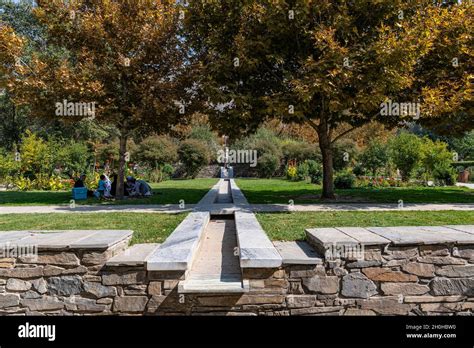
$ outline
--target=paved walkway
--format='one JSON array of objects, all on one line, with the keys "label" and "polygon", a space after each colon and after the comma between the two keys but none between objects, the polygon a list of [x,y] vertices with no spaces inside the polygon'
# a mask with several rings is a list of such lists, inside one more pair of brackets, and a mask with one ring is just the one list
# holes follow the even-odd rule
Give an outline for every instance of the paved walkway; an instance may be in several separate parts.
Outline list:
[{"label": "paved walkway", "polygon": [[[0,206],[0,215],[5,214],[22,214],[45,213],[169,213],[174,214],[196,210],[203,211],[211,211],[214,213],[224,212],[229,213],[243,209],[248,210],[247,206],[236,205],[231,204],[224,204],[200,205],[199,207],[195,204],[185,205],[183,209],[178,204],[160,205],[91,205],[77,206],[73,209],[68,205],[26,206]],[[291,206],[283,204],[253,204],[249,206],[252,211],[259,212],[302,212],[343,211],[434,211],[447,210],[474,211],[474,203],[470,204],[464,203],[440,204],[404,204],[402,209],[396,203],[392,204],[375,203],[365,204],[359,203],[350,204],[346,203],[344,204],[304,204]]]},{"label": "paved walkway", "polygon": [[472,189],[474,189],[474,183],[457,183],[456,186],[462,187],[466,187]]}]

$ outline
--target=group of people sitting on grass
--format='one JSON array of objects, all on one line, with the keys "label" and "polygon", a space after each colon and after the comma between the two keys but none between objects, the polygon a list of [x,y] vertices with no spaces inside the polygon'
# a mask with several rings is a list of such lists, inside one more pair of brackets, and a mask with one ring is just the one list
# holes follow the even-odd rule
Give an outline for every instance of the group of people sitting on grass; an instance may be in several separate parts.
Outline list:
[{"label": "group of people sitting on grass", "polygon": [[[112,175],[113,181],[106,175],[102,174],[99,179],[97,188],[94,190],[88,190],[87,197],[95,197],[98,199],[111,199],[115,197],[117,193],[118,174]],[[134,178],[133,176],[127,176],[126,180],[124,183],[124,196],[135,198],[148,197],[152,196],[152,190],[150,186],[146,181]],[[85,183],[87,175],[83,174],[75,181],[74,188],[87,188]]]}]

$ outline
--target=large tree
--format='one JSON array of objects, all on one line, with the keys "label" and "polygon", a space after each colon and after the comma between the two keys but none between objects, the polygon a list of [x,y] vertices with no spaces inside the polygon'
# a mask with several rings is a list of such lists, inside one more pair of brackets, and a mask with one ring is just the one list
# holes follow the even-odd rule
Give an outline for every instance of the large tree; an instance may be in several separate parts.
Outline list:
[{"label": "large tree", "polygon": [[[186,24],[195,52],[201,55],[207,70],[201,82],[210,100],[210,121],[226,133],[250,132],[268,118],[279,118],[287,122],[306,123],[317,133],[323,160],[323,198],[333,198],[333,144],[352,130],[377,119],[392,127],[413,117],[405,115],[387,117],[380,114],[382,103],[390,99],[399,102],[415,102],[435,87],[423,90],[431,76],[424,71],[433,67],[434,63],[424,65],[423,57],[436,56],[436,43],[447,29],[437,22],[442,15],[446,23],[449,17],[460,16],[466,21],[473,5],[451,5],[440,11],[447,3],[427,0],[408,1],[400,0],[361,1],[289,0],[191,1],[187,9]],[[444,39],[439,45],[446,53],[457,54],[457,46]],[[468,35],[467,28],[459,24],[451,35]],[[427,116],[434,117],[440,111],[432,107]],[[446,63],[436,67],[440,70],[446,69]],[[459,49],[473,49],[460,44]],[[451,111],[459,109],[453,105]],[[448,103],[455,99],[446,98]],[[447,93],[446,87],[440,93]]]},{"label": "large tree", "polygon": [[[17,103],[30,105],[33,117],[55,118],[56,104],[65,100],[69,102],[96,103],[94,118],[98,123],[115,126],[119,132],[120,154],[117,191],[119,198],[123,197],[123,186],[127,155],[126,140],[136,133],[165,132],[173,125],[182,121],[190,112],[194,98],[195,88],[192,76],[195,66],[185,40],[180,33],[182,14],[179,4],[172,0],[152,1],[84,0],[66,1],[39,1],[33,12],[44,30],[47,47],[43,52],[33,54],[29,60],[17,62],[11,74],[8,86],[14,93]],[[9,45],[8,62],[12,67],[11,60],[22,55],[18,51],[19,46],[11,47],[12,36],[18,40],[26,40],[5,28],[5,40],[2,45]],[[77,118],[68,116],[65,121],[78,122]]]}]

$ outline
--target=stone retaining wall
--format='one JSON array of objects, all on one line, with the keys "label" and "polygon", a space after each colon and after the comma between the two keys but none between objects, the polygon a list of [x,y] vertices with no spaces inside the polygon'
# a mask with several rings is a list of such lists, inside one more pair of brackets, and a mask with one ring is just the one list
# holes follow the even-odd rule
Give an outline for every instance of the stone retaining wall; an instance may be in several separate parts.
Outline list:
[{"label": "stone retaining wall", "polygon": [[178,294],[178,281],[184,279],[184,272],[172,271],[166,272],[146,271],[145,267],[106,267],[104,261],[125,248],[128,240],[106,250],[95,250],[40,251],[37,258],[16,258],[0,259],[0,314],[7,315],[210,315],[439,315],[472,315],[474,311],[474,245],[453,247],[452,245],[388,247],[365,248],[365,260],[327,260],[319,265],[288,265],[275,269],[244,269],[243,279],[249,279],[250,291],[244,294],[228,295],[196,294]]}]

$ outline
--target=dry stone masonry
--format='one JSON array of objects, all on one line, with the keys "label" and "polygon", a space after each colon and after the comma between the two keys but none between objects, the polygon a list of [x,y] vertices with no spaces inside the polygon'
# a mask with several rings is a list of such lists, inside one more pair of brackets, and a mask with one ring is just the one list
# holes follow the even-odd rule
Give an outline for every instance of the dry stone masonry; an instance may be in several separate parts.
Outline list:
[{"label": "dry stone masonry", "polygon": [[[196,211],[189,214],[163,244],[142,244],[128,247],[133,231],[13,231],[0,233],[0,247],[4,252],[0,260],[0,315],[250,315],[281,316],[302,315],[474,315],[474,226],[339,228],[307,229],[306,241],[288,242],[270,242],[232,178],[228,183],[223,179],[205,196]],[[217,236],[223,236],[228,251],[209,256],[212,265],[219,266],[212,257],[222,258],[222,273],[207,279],[205,270],[206,250],[212,250]],[[212,216],[217,210],[211,206],[228,191],[231,197],[223,197],[234,205],[223,213],[232,212],[232,220],[221,226],[213,221],[214,231],[209,226]],[[35,253],[28,255],[11,252],[33,245]],[[234,251],[227,243],[233,240],[238,244]]]}]

